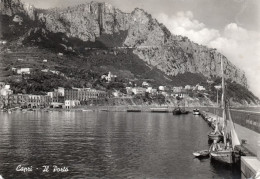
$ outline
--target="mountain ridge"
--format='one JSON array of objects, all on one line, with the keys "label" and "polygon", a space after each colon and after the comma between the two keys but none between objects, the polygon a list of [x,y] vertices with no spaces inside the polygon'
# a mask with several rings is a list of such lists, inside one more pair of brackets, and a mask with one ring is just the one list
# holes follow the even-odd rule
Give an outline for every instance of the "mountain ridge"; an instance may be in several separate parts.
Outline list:
[{"label": "mountain ridge", "polygon": [[[138,8],[134,9],[131,13],[125,13],[107,3],[101,3],[93,2],[61,9],[39,10],[29,5],[24,5],[18,0],[1,0],[1,6],[7,8],[4,14],[13,16],[18,12],[23,12],[36,24],[32,31],[40,27],[42,32],[47,31],[56,34],[63,34],[68,38],[74,38],[79,39],[84,42],[95,42],[103,34],[112,35],[116,35],[123,31],[127,33],[122,46],[126,48],[133,48],[133,53],[146,63],[152,68],[156,68],[169,76],[173,77],[179,74],[184,74],[185,72],[200,73],[209,79],[215,77],[221,76],[220,69],[220,54],[214,50],[190,41],[187,37],[178,36],[171,34],[167,28],[143,10]],[[247,81],[244,72],[236,67],[222,55],[224,59],[226,77],[232,79],[242,85],[247,87]],[[31,38],[29,33],[25,39]],[[2,4],[11,4],[10,7]],[[32,36],[31,39],[35,41]]]}]

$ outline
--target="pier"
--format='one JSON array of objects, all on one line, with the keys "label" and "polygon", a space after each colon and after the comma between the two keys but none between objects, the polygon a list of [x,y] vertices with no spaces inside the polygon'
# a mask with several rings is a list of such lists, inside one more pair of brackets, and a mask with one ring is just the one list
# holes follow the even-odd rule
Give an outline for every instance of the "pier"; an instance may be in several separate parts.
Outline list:
[{"label": "pier", "polygon": [[[236,149],[240,152],[241,156],[241,179],[249,178],[256,177],[254,178],[260,177],[260,113],[256,112],[252,112],[241,110],[236,110],[232,109],[231,112],[232,119],[234,123],[237,134],[241,142],[241,146],[237,146]],[[218,117],[222,118],[222,110],[215,108],[201,108],[202,112],[202,116],[211,126],[213,128],[215,127],[213,121]]]}]

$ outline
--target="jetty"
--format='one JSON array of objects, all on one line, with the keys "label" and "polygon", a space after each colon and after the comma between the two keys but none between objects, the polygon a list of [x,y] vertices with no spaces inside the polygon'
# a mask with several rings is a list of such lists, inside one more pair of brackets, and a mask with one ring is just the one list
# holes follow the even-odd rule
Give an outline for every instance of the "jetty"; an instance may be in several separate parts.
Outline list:
[{"label": "jetty", "polygon": [[[258,176],[260,179],[260,113],[256,112],[252,112],[243,110],[238,110],[232,109],[231,112],[232,118],[239,138],[241,142],[241,145],[235,147],[236,153],[241,157],[240,161],[241,171],[241,178],[250,178]],[[201,109],[202,113],[202,118],[208,123],[210,127],[215,128],[217,118],[222,119],[222,109],[209,107]]]}]

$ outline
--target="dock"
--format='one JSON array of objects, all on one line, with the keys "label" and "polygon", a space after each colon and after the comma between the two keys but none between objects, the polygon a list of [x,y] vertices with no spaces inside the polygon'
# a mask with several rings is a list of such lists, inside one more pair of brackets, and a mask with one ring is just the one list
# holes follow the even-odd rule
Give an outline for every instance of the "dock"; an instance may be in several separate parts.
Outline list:
[{"label": "dock", "polygon": [[[260,135],[259,131],[260,127],[260,113],[250,112],[246,111],[232,110],[231,113],[237,134],[241,142],[241,146],[236,146],[235,149],[237,153],[241,156],[240,162],[241,166],[241,179],[252,178],[256,179],[260,179]],[[202,113],[202,117],[214,130],[216,123],[215,125],[216,118],[222,119],[221,115],[222,111],[218,109],[203,109]],[[214,111],[214,113],[211,112]]]}]

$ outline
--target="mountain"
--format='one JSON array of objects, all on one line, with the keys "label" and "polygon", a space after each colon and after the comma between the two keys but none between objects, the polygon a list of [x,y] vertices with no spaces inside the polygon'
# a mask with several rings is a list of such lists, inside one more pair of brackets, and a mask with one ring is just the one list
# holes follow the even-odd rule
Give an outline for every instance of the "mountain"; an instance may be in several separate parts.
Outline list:
[{"label": "mountain", "polygon": [[[171,34],[165,26],[159,23],[143,10],[137,8],[130,14],[121,12],[121,11],[106,3],[91,2],[74,7],[70,7],[66,9],[52,9],[39,14],[39,20],[44,24],[46,29],[52,32],[56,33],[60,32],[65,34],[69,37],[79,38],[83,41],[91,41],[93,42],[103,34],[117,34],[121,31],[127,31],[127,35],[123,42],[123,46],[134,48],[133,53],[137,55],[141,59],[146,62],[149,66],[157,68],[169,76],[174,76],[187,72],[196,73],[200,73],[209,78],[216,76],[220,76],[220,59],[218,54],[215,49],[210,49],[192,42],[187,38]],[[225,72],[228,78],[232,79],[243,86],[247,85],[245,73],[236,67],[223,56],[226,69]]]},{"label": "mountain", "polygon": [[[0,19],[2,23],[1,28],[1,38],[10,41],[9,46],[24,52],[27,48],[38,47],[37,53],[43,58],[54,58],[55,54],[61,52],[65,54],[67,59],[74,61],[74,63],[69,62],[70,65],[87,70],[96,70],[97,74],[111,71],[128,79],[138,79],[142,80],[147,79],[161,85],[170,84],[175,86],[188,84],[195,85],[198,83],[216,79],[221,76],[220,55],[224,60],[225,72],[226,78],[230,79],[234,82],[244,87],[247,87],[247,80],[244,72],[236,67],[224,56],[220,54],[214,49],[199,45],[191,41],[186,37],[179,36],[171,34],[169,30],[150,15],[143,10],[138,8],[134,9],[132,13],[125,13],[109,4],[105,3],[92,2],[62,9],[57,8],[51,9],[37,9],[30,5],[21,3],[20,0],[1,0],[1,10]],[[54,66],[66,66],[67,61],[53,60]],[[39,64],[35,64],[37,60],[33,63],[39,68],[43,68]],[[49,55],[40,51],[48,50]],[[11,58],[7,53],[6,58]],[[19,41],[20,47],[16,46]],[[54,68],[52,65],[48,68]]]}]

